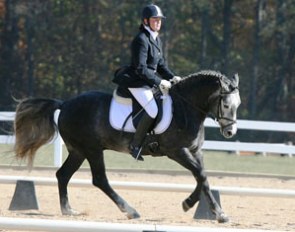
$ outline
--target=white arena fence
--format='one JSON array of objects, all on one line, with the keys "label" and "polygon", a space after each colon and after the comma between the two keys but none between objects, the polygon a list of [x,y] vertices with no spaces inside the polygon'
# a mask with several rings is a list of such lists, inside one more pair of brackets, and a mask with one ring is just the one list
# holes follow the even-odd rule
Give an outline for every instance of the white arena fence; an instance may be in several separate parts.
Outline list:
[{"label": "white arena fence", "polygon": [[[291,157],[295,154],[295,146],[290,142],[289,144],[269,143],[259,143],[241,142],[217,141],[213,141],[205,140],[203,147],[204,150],[212,150],[235,151],[238,155],[240,151],[253,152],[265,153],[285,154]],[[237,123],[238,129],[251,130],[269,131],[273,131],[291,133],[295,133],[295,123],[281,122],[254,121],[246,120],[238,120]],[[58,134],[53,141],[54,145],[54,166],[59,168],[62,164],[62,146],[63,142],[60,136]],[[0,121],[13,121],[15,114],[14,112],[0,112]],[[8,136],[0,135],[0,144],[10,144],[14,143],[14,136]],[[205,119],[205,127],[219,127],[217,123],[211,119]],[[58,119],[59,109],[55,113],[55,119]]]},{"label": "white arena fence", "polygon": [[170,226],[166,225],[146,224],[137,224],[115,223],[94,222],[88,221],[59,220],[45,219],[14,218],[6,217],[0,217],[0,228],[7,230],[30,231],[39,231],[62,232],[126,232],[168,232],[283,232],[281,231],[258,230],[248,229],[243,229],[217,228],[200,227],[184,226]]}]

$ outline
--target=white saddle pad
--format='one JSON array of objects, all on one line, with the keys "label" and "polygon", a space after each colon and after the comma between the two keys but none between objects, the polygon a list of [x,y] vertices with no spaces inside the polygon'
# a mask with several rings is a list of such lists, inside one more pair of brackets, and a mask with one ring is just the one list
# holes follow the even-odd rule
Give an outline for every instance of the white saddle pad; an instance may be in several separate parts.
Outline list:
[{"label": "white saddle pad", "polygon": [[[124,128],[122,128],[124,123],[126,119],[130,114],[132,110],[132,103],[131,99],[121,97],[117,95],[115,91],[111,102],[109,118],[110,124],[114,129],[118,130],[122,130],[126,132],[135,132],[136,130],[134,126],[132,121],[132,117],[129,117],[129,118]],[[163,113],[161,121],[160,121],[154,129],[155,134],[160,134],[164,132],[169,126],[172,120],[172,100],[170,96],[165,96],[163,99]]]}]

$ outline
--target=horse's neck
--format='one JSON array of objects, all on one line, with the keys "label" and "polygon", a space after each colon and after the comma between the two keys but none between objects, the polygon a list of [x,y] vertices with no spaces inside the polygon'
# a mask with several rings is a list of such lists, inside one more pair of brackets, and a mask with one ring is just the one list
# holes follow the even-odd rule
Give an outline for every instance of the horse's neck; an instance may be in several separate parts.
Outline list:
[{"label": "horse's neck", "polygon": [[207,104],[210,97],[210,95],[208,91],[203,89],[190,87],[191,88],[187,88],[175,89],[172,94],[173,99],[177,102],[182,105],[182,104],[187,105],[185,106],[193,111],[199,111],[203,113],[203,114],[207,114],[208,110],[206,104]]},{"label": "horse's neck", "polygon": [[195,127],[197,125],[201,125],[204,121],[206,117],[207,113],[203,107],[204,107],[202,103],[203,100],[201,98],[190,96],[192,95],[187,92],[180,92],[175,91],[171,94],[173,101],[174,109],[174,113],[173,113],[176,120],[177,121],[181,124],[181,123],[186,125],[185,126]]}]

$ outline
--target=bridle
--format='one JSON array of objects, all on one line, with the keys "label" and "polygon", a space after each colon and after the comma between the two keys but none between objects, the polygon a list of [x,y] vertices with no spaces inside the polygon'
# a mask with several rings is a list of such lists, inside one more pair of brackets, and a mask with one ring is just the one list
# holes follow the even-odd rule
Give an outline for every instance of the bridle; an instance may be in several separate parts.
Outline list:
[{"label": "bridle", "polygon": [[222,109],[223,102],[223,98],[228,95],[237,93],[237,91],[239,91],[238,87],[234,87],[233,90],[224,92],[221,90],[219,97],[218,105],[217,116],[216,115],[215,120],[219,122],[220,120],[224,120],[230,122],[223,127],[227,127],[237,123],[237,121],[230,118],[224,116],[224,113]]},{"label": "bridle", "polygon": [[218,97],[219,97],[217,109],[217,115],[216,117],[213,113],[209,113],[209,115],[205,110],[200,107],[192,105],[186,98],[179,94],[180,93],[175,92],[175,96],[176,95],[180,98],[187,104],[194,109],[204,114],[205,115],[207,115],[215,121],[219,122],[220,120],[224,120],[230,122],[224,126],[223,127],[223,128],[228,127],[232,125],[237,123],[237,121],[230,118],[224,116],[224,113],[222,109],[223,99],[226,95],[233,94],[234,94],[239,90],[238,86],[234,87],[231,91],[224,91],[223,85],[221,83],[221,90]]}]

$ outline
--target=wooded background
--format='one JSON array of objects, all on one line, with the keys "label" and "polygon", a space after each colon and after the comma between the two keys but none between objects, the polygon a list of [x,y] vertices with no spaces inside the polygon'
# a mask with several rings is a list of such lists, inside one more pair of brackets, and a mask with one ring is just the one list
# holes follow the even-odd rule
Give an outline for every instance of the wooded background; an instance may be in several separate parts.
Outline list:
[{"label": "wooded background", "polygon": [[[15,100],[27,97],[47,97],[67,99],[84,91],[96,89],[110,92],[116,87],[112,83],[113,73],[119,66],[129,64],[130,56],[130,42],[138,31],[142,8],[152,1],[126,0],[0,0],[0,110],[15,110]],[[161,0],[152,2],[161,7],[167,18],[164,22],[160,35],[164,44],[165,55],[170,68],[177,74],[181,76],[205,69],[214,69],[230,76],[237,72],[240,77],[240,91],[242,102],[239,112],[239,119],[245,119],[294,122],[295,104],[294,86],[295,42],[295,0],[235,0]]]}]

